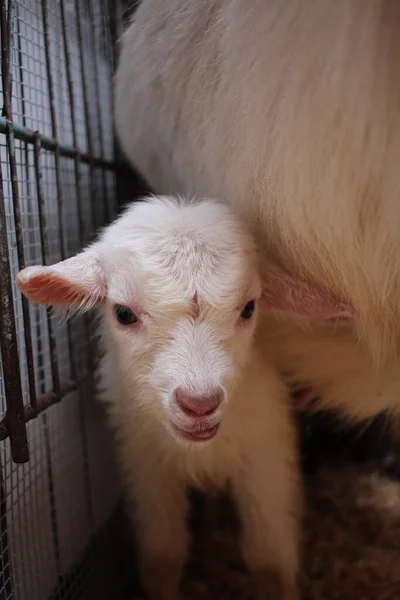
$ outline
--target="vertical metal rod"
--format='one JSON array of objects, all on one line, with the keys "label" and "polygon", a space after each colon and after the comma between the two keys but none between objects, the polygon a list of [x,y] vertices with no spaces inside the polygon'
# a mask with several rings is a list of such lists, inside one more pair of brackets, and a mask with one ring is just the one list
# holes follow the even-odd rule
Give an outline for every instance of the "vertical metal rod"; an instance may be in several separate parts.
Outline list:
[{"label": "vertical metal rod", "polygon": [[[75,0],[76,25],[78,34],[78,43],[80,64],[81,76],[81,81],[83,96],[85,123],[89,159],[90,182],[90,199],[92,210],[92,220],[93,232],[95,232],[97,226],[96,213],[95,207],[96,203],[95,185],[94,170],[93,151],[92,135],[89,112],[87,85],[86,75],[84,61],[82,25],[80,15],[80,4],[79,0]],[[93,351],[94,355],[96,352],[96,346],[95,341],[92,336]]]},{"label": "vertical metal rod", "polygon": [[29,460],[28,444],[24,412],[21,378],[19,366],[19,359],[15,321],[12,286],[7,234],[2,172],[0,166],[0,259],[1,263],[0,290],[1,307],[0,312],[0,329],[1,353],[4,375],[4,383],[7,412],[6,413],[6,421],[10,437],[11,451],[13,460],[18,463],[23,463]]},{"label": "vertical metal rod", "polygon": [[[67,258],[67,254],[64,230],[64,216],[62,190],[60,172],[60,154],[58,144],[58,136],[54,96],[54,89],[51,66],[49,31],[48,14],[48,0],[42,0],[42,7],[45,49],[47,74],[51,117],[52,137],[57,141],[57,146],[55,150],[55,167],[59,224],[59,231],[61,259],[64,260]],[[72,339],[71,324],[67,321],[67,329],[68,349],[70,358],[71,378],[76,381],[76,366],[74,350]],[[54,358],[57,364],[56,350],[54,348]]]},{"label": "vertical metal rod", "polygon": [[[26,193],[28,214],[27,215],[29,223],[28,227],[29,237],[27,243],[34,246],[35,242],[35,224],[33,214],[34,193],[31,190],[31,185],[29,169],[29,147],[27,143],[24,143],[25,174],[26,182]],[[27,126],[25,96],[23,57],[20,30],[20,23],[19,14],[20,6],[17,2],[16,7],[16,26],[17,38],[18,58],[19,76],[21,92],[21,100],[22,124],[24,128]],[[37,373],[40,374],[44,362],[42,353],[41,326],[39,309],[35,306],[34,321],[34,325],[32,324],[36,331],[36,365]],[[38,406],[38,400],[37,397],[32,407],[36,413]],[[41,393],[44,393],[44,383],[38,384]]]},{"label": "vertical metal rod", "polygon": [[82,26],[80,16],[80,5],[79,0],[75,0],[76,22],[78,37],[78,43],[80,63],[81,81],[83,96],[85,123],[87,140],[88,152],[90,159],[89,165],[90,175],[90,190],[92,213],[92,218],[93,230],[95,230],[97,226],[95,205],[96,201],[95,187],[94,172],[93,149],[92,137],[88,99],[86,75],[84,63],[83,38]]},{"label": "vertical metal rod", "polygon": [[[122,12],[120,0],[112,0],[108,13],[109,21],[109,32],[111,40],[111,49],[110,56],[111,62],[110,67],[112,75],[112,81],[116,71],[118,55],[118,46],[120,38],[122,34]],[[119,176],[113,179],[113,208],[115,211],[117,207],[121,189]],[[116,134],[115,127],[112,128],[113,142],[113,155],[115,160],[121,159],[121,164],[124,162],[118,144]],[[115,102],[113,86],[110,86],[110,101],[112,115],[115,115]]]},{"label": "vertical metal rod", "polygon": [[[25,263],[23,237],[18,182],[18,178],[15,154],[15,142],[12,121],[11,96],[12,74],[11,76],[10,56],[14,27],[15,5],[14,0],[9,0],[9,6],[7,15],[5,9],[5,0],[1,0],[1,21],[2,55],[3,95],[4,102],[3,113],[7,121],[6,135],[10,170],[13,207],[19,269],[24,269]],[[31,331],[29,307],[28,300],[22,296],[22,305],[24,329],[24,336],[26,353],[30,402],[33,408],[36,404],[36,389]]]},{"label": "vertical metal rod", "polygon": [[[87,436],[85,412],[84,402],[85,402],[82,386],[78,386],[81,431],[84,459],[84,473],[87,501],[87,508],[90,530],[93,531],[93,509],[92,494],[90,482],[89,455]],[[76,119],[70,56],[68,44],[66,21],[64,0],[60,0],[62,32],[66,70],[68,91],[70,110],[70,119],[72,127],[72,132],[73,146],[78,147],[77,133],[76,128]],[[76,157],[74,162],[75,186],[76,193],[79,242],[81,249],[84,244],[84,233],[83,222],[84,222],[81,190],[80,183],[81,179],[79,157]],[[89,377],[92,377],[95,369],[92,354],[88,348],[87,357],[87,366]],[[89,316],[85,313],[84,320],[86,339],[90,340],[90,325]]]},{"label": "vertical metal rod", "polygon": [[[24,78],[24,74],[20,30],[19,7],[17,3],[16,8],[16,27],[17,39],[18,61],[19,81],[20,79],[21,99],[22,123],[23,127],[27,126],[26,117],[25,91]],[[29,161],[29,149],[28,144],[24,144],[25,174],[27,191],[26,195],[28,203],[28,214],[29,224],[28,228],[31,233],[34,229],[34,224],[33,213],[31,203],[32,194],[30,192]],[[32,232],[30,236],[31,241],[34,245],[34,235]]]},{"label": "vertical metal rod", "polygon": [[[119,55],[119,45],[123,30],[123,20],[121,2],[120,0],[112,0],[111,5],[113,9],[110,9],[110,31],[112,48],[111,49],[112,69],[115,74],[117,68]],[[112,113],[114,116],[114,91],[111,87],[110,91],[111,99]],[[113,127],[114,137],[114,144],[116,140],[115,129]]]},{"label": "vertical metal rod", "polygon": [[[43,186],[43,178],[40,155],[41,149],[40,134],[36,132],[34,148],[34,157],[35,173],[37,196],[39,220],[42,258],[46,266],[49,262],[49,257],[47,235],[47,228],[45,212],[45,204]],[[47,308],[47,322],[49,341],[51,367],[54,392],[60,393],[60,378],[57,358],[57,354],[54,323],[51,317],[51,309]]]},{"label": "vertical metal rod", "polygon": [[[52,136],[56,142],[54,154],[55,166],[59,228],[60,251],[62,260],[65,258],[65,244],[63,222],[63,211],[60,172],[60,155],[58,142],[56,116],[54,98],[54,90],[51,66],[48,12],[48,4],[47,0],[42,0],[42,14],[47,78],[48,86],[50,109]],[[43,428],[47,469],[48,488],[50,501],[52,534],[58,575],[59,583],[62,579],[61,558],[59,543],[59,534],[57,516],[57,511],[54,486],[53,465],[50,441],[50,428],[48,422],[47,415],[43,414]],[[70,328],[68,323],[68,344],[72,371],[73,352],[72,348]],[[52,360],[57,368],[57,373],[59,372],[58,368],[57,351],[55,344],[51,350],[52,354]],[[36,140],[35,149],[40,142],[39,136],[36,136]],[[39,181],[38,189],[38,193],[42,194],[41,186]],[[36,149],[36,160],[38,157],[38,153]]]},{"label": "vertical metal rod", "polygon": [[[98,134],[100,147],[100,156],[104,158],[104,150],[103,131],[101,111],[99,77],[96,48],[96,39],[95,16],[94,12],[92,9],[92,1],[88,0],[87,7],[88,5],[89,21],[91,24],[91,30],[94,61],[94,77],[96,101]],[[108,223],[110,216],[107,187],[106,174],[104,169],[101,170],[103,194],[103,224]]]},{"label": "vertical metal rod", "polygon": [[[0,313],[0,336],[2,340],[2,355],[4,370],[7,411],[6,418],[10,434],[12,458],[16,462],[21,463],[29,461],[29,455],[26,428],[23,417],[24,411],[17,337],[13,299],[11,272],[8,245],[5,203],[2,176],[0,172],[0,232],[1,270],[0,285],[2,309]],[[1,0],[1,29],[3,100],[4,98],[3,114],[7,120],[7,141],[16,233],[19,268],[23,268],[25,264],[22,233],[14,139],[12,128],[11,95],[11,86],[10,53],[13,30],[15,6],[13,1],[9,0],[8,11],[6,11],[5,0]],[[36,397],[36,389],[34,373],[32,344],[28,302],[23,300],[22,304],[25,334],[26,355],[28,367],[28,380],[31,402],[35,403]]]},{"label": "vertical metal rod", "polygon": [[3,100],[3,106],[2,115],[6,116],[10,109],[11,96],[12,90],[12,83],[9,78],[10,58],[9,51],[11,40],[14,17],[15,6],[13,1],[9,0],[8,5],[8,11],[6,8],[6,0],[1,0],[1,20],[0,18],[1,26],[2,66]]},{"label": "vertical metal rod", "polygon": [[[13,199],[13,207],[18,259],[18,266],[21,271],[25,267],[25,260],[23,234],[20,205],[18,179],[15,152],[15,142],[11,123],[8,127],[7,138],[12,195]],[[30,316],[28,300],[22,296],[22,307],[24,330],[24,334],[28,375],[28,383],[30,398],[30,403],[32,407],[36,407],[36,388],[34,368],[33,348],[32,343]]]},{"label": "vertical metal rod", "polygon": [[[71,71],[71,63],[68,45],[67,31],[64,0],[61,0],[60,4],[61,14],[62,33],[63,39],[64,55],[66,66],[67,85],[70,109],[70,113],[72,133],[73,147],[78,148],[78,142],[76,126],[75,101],[73,90],[73,83]],[[75,176],[77,200],[78,212],[78,229],[80,245],[83,246],[85,237],[84,219],[82,205],[81,189],[79,184],[80,180],[80,156],[76,155],[74,163],[75,167]]]},{"label": "vertical metal rod", "polygon": [[57,143],[54,153],[55,163],[56,184],[57,194],[57,203],[59,218],[59,234],[61,257],[63,261],[66,253],[65,250],[65,243],[63,223],[63,216],[62,195],[60,173],[60,154],[58,144],[58,137],[56,115],[54,97],[54,87],[51,64],[49,32],[48,13],[48,0],[42,0],[42,10],[44,37],[46,64],[49,98],[51,121],[52,137]]},{"label": "vertical metal rod", "polygon": [[[121,0],[112,0],[112,33],[113,37],[114,63],[114,69],[116,68],[118,59],[118,48],[119,42],[122,36],[123,30],[123,13],[122,9]],[[136,0],[133,3],[133,11],[135,8]]]},{"label": "vertical metal rod", "polygon": [[[114,72],[117,68],[119,55],[119,46],[123,31],[123,14],[120,0],[112,0],[111,28],[112,36],[112,48],[113,64]],[[121,206],[124,202],[125,195],[124,174],[120,177],[116,177],[114,185],[118,205]],[[123,164],[124,160],[117,138],[114,126],[113,130],[114,136],[113,142],[115,159],[122,162]],[[114,116],[114,95],[112,92],[112,112]]]}]

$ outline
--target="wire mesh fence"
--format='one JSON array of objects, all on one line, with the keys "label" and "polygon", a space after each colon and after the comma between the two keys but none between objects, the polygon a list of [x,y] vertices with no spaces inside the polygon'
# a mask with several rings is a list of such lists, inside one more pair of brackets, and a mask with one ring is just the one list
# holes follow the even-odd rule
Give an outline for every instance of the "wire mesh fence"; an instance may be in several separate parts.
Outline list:
[{"label": "wire mesh fence", "polygon": [[120,169],[115,160],[112,112],[112,80],[115,63],[115,37],[121,30],[121,8],[115,0],[1,0],[1,101],[3,109],[0,119],[0,329],[1,353],[0,376],[0,600],[23,600],[105,598],[116,597],[120,558],[110,550],[114,541],[120,549],[115,517],[119,497],[110,439],[101,406],[94,401],[94,378],[95,356],[90,319],[82,319],[58,325],[45,308],[27,304],[15,287],[15,276],[22,267],[41,263],[50,264],[74,254],[92,239],[93,233],[117,213],[116,178]]}]

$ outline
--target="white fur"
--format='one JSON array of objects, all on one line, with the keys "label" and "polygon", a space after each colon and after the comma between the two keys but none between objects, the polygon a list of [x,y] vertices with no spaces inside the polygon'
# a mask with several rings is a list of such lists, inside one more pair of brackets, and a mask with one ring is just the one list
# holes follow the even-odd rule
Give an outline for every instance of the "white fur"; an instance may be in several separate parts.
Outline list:
[{"label": "white fur", "polygon": [[[298,568],[298,520],[301,513],[301,497],[296,458],[295,437],[286,388],[276,370],[264,359],[263,340],[256,335],[257,308],[262,291],[259,259],[253,241],[225,206],[208,200],[189,203],[163,197],[135,204],[103,232],[99,240],[78,256],[54,267],[39,267],[23,271],[17,279],[21,289],[29,297],[31,291],[51,304],[51,293],[62,304],[59,290],[71,283],[77,306],[82,305],[82,295],[75,286],[80,272],[85,305],[90,305],[90,294],[102,295],[101,341],[105,353],[101,365],[102,383],[116,437],[120,467],[132,515],[136,520],[144,587],[153,600],[178,599],[177,587],[188,550],[185,489],[189,483],[206,490],[231,484],[239,508],[243,529],[243,554],[249,568],[254,572],[255,598],[266,598],[265,575],[270,569],[278,575],[282,584],[282,598],[293,600],[297,597],[295,580]],[[181,413],[174,400],[174,391],[179,385],[196,397],[219,384],[226,392],[226,401],[207,420],[220,422],[219,432],[208,442],[185,442],[171,427],[171,422],[190,425],[192,421]],[[119,325],[113,312],[115,303],[130,307],[139,318],[139,324]],[[241,310],[252,298],[257,300],[256,310],[250,321],[241,319]],[[34,278],[43,275],[39,291]],[[66,276],[62,288],[58,287],[60,276]]]},{"label": "white fur", "polygon": [[378,369],[374,363],[369,352],[359,341],[353,331],[331,327],[320,328],[313,326],[304,327],[294,322],[278,322],[267,316],[263,317],[263,322],[259,327],[264,337],[263,348],[266,357],[278,370],[284,379],[293,389],[311,386],[314,392],[310,400],[318,396],[319,402],[312,408],[319,409],[335,409],[343,417],[354,423],[373,418],[379,411],[386,411],[389,417],[388,426],[397,421],[400,407],[400,371],[397,357],[387,361]]},{"label": "white fur", "polygon": [[[376,381],[391,376],[387,386],[397,388],[400,375],[398,360],[400,325],[400,41],[400,3],[395,0],[290,0],[250,2],[246,0],[143,0],[123,38],[116,82],[116,126],[124,151],[159,192],[211,195],[234,205],[250,225],[262,248],[294,275],[343,298],[355,310],[357,335],[319,329],[311,339],[305,335],[297,346],[298,333],[284,327],[280,336],[289,336],[279,347],[287,354],[275,357],[287,370],[304,369],[297,375],[305,381],[312,373],[315,385],[330,379],[329,406],[342,407],[347,414],[367,417],[395,404],[393,395],[376,394]],[[323,356],[331,356],[331,373],[327,357],[321,363],[319,350],[306,353],[319,339]],[[347,358],[358,363],[357,377],[353,381]],[[288,347],[303,355],[291,363]]]}]

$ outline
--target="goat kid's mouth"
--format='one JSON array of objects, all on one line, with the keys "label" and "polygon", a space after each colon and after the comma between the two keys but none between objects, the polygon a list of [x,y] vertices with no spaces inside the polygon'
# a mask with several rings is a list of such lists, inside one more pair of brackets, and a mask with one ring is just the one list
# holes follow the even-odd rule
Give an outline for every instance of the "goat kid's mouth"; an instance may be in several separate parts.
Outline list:
[{"label": "goat kid's mouth", "polygon": [[179,426],[172,421],[170,423],[173,431],[176,436],[183,439],[187,441],[198,442],[205,442],[210,440],[215,437],[218,431],[220,425],[219,421],[217,424],[211,425],[206,422],[201,423],[201,421],[186,428]]}]

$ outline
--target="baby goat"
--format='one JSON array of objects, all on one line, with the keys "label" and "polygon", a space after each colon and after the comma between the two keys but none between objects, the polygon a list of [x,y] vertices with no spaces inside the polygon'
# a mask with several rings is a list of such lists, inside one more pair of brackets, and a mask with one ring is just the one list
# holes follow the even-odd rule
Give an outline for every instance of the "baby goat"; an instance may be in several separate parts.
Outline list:
[{"label": "baby goat", "polygon": [[[307,288],[265,265],[261,268],[253,241],[227,206],[208,200],[187,203],[167,197],[157,197],[134,204],[100,235],[99,240],[78,255],[52,266],[27,267],[16,278],[20,289],[31,301],[83,311],[97,305],[101,310],[101,337],[105,352],[101,367],[111,421],[116,433],[118,455],[128,502],[135,516],[141,556],[141,576],[146,591],[152,600],[177,599],[180,578],[188,550],[186,486],[190,483],[198,487],[231,485],[241,518],[243,533],[243,554],[250,571],[254,572],[255,598],[266,598],[266,573],[273,571],[280,581],[280,598],[297,599],[295,579],[298,568],[298,522],[301,505],[295,438],[286,388],[274,368],[263,358],[260,337],[255,334],[259,305],[281,303],[283,309],[293,310],[296,302],[300,314],[309,311],[314,296]],[[325,319],[337,317],[343,307],[316,299],[316,305],[326,307]]]}]

